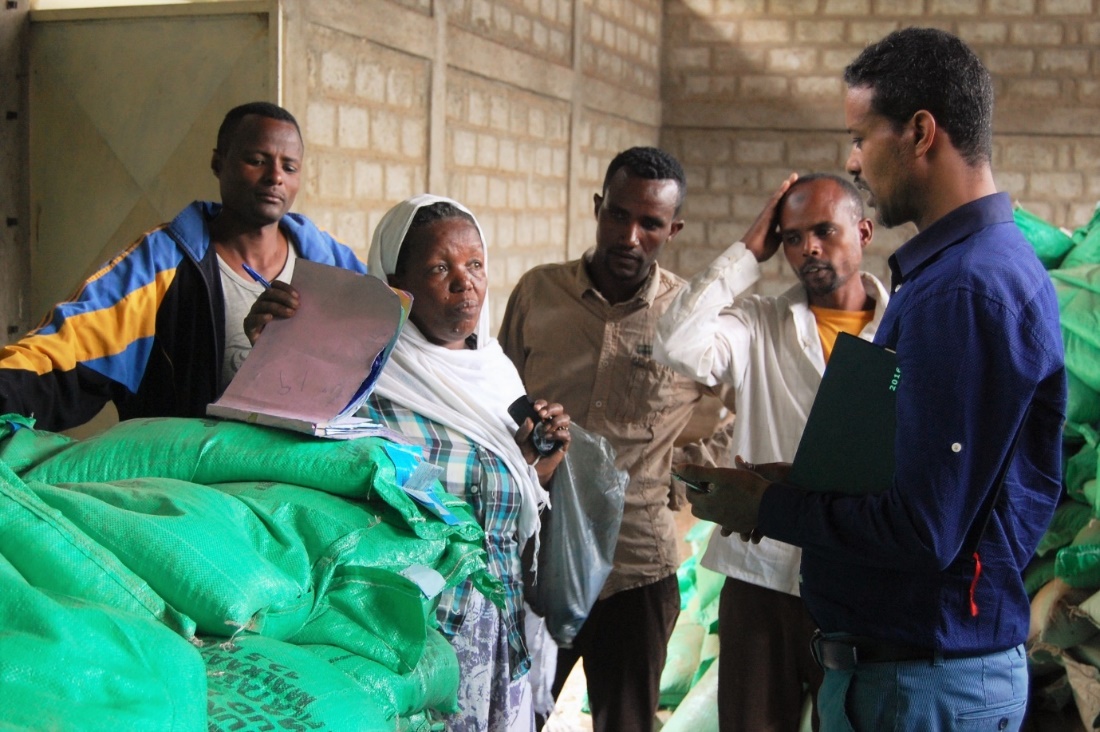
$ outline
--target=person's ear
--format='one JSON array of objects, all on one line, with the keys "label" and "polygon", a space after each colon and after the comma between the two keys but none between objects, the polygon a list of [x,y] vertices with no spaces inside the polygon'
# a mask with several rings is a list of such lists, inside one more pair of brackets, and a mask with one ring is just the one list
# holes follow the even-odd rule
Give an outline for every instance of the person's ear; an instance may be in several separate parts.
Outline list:
[{"label": "person's ear", "polygon": [[401,286],[402,282],[402,278],[396,274],[388,274],[387,277],[387,282],[389,286],[398,289],[403,289]]},{"label": "person's ear", "polygon": [[221,156],[218,150],[214,149],[212,152],[210,167],[216,178],[220,178],[220,175],[222,167],[222,161]]},{"label": "person's ear", "polygon": [[865,249],[872,239],[874,226],[873,221],[869,218],[863,218],[858,223],[858,228],[860,239],[860,247]]},{"label": "person's ear", "polygon": [[673,221],[670,227],[670,233],[666,241],[670,240],[676,236],[683,228],[685,223],[682,219],[678,219]]},{"label": "person's ear", "polygon": [[935,118],[926,110],[918,110],[913,116],[910,121],[913,131],[914,152],[916,157],[921,157],[927,154],[934,143],[938,129]]},{"label": "person's ear", "polygon": [[594,207],[594,214],[597,219],[599,218],[599,213],[602,205],[603,197],[598,193],[593,195]]}]

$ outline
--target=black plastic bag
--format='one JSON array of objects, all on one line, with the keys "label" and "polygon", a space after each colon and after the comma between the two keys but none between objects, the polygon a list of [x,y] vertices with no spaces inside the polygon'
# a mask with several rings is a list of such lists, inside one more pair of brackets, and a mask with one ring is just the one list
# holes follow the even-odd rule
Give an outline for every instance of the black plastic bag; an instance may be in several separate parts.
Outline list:
[{"label": "black plastic bag", "polygon": [[574,425],[570,426],[572,438],[568,451],[556,470],[549,487],[552,508],[544,510],[541,515],[540,542],[537,566],[531,571],[534,543],[530,540],[524,550],[524,597],[529,606],[546,621],[548,631],[559,647],[568,648],[587,617],[611,571],[622,515],[625,491],[629,480],[629,474],[615,467],[615,452],[605,438]]}]

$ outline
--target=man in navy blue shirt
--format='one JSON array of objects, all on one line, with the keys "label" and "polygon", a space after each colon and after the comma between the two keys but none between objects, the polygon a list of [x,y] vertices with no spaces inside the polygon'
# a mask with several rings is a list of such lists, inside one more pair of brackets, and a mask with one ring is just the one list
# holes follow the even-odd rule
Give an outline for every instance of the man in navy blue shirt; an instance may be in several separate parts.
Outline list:
[{"label": "man in navy blue shirt", "polygon": [[1030,609],[1020,576],[1048,523],[1061,489],[1061,432],[1065,411],[1065,375],[1056,299],[1049,278],[1014,223],[1008,195],[997,193],[991,170],[992,84],[988,73],[971,49],[954,36],[940,30],[911,28],[893,33],[865,50],[846,70],[845,115],[853,146],[846,166],[887,227],[914,221],[919,232],[890,257],[893,294],[874,341],[896,351],[899,369],[894,479],[880,494],[855,496],[802,490],[784,483],[787,465],[748,466],[727,470],[686,467],[684,477],[716,484],[711,494],[689,494],[695,513],[747,538],[765,536],[803,547],[801,595],[821,630],[814,651],[826,670],[819,702],[823,730],[922,729],[1019,729],[1026,704],[1028,681],[1024,648]]}]

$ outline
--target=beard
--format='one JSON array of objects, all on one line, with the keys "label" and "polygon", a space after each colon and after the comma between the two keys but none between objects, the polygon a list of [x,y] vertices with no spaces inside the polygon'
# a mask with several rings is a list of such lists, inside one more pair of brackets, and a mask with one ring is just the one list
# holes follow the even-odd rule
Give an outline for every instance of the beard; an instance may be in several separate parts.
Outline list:
[{"label": "beard", "polygon": [[829,294],[835,291],[840,283],[835,269],[827,262],[815,259],[810,259],[798,269],[798,278],[811,295],[820,296]]},{"label": "beard", "polygon": [[876,203],[875,208],[876,218],[879,224],[888,229],[902,225],[912,220],[912,216],[907,216],[903,211],[902,207],[888,203]]},{"label": "beard", "polygon": [[855,185],[869,194],[868,205],[874,209],[877,222],[885,228],[893,228],[915,220],[916,218],[915,210],[910,197],[896,187],[893,196],[889,199],[876,195],[866,184],[864,180],[857,180]]}]

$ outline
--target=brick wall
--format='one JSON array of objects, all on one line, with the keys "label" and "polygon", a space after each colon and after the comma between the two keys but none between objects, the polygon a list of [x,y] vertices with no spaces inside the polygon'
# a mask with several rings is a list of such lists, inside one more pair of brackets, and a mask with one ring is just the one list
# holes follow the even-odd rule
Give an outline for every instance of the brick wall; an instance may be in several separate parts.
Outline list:
[{"label": "brick wall", "polygon": [[[768,192],[791,170],[842,173],[850,142],[843,128],[843,68],[868,44],[895,29],[910,25],[933,25],[956,33],[974,47],[993,74],[997,98],[994,129],[994,171],[999,187],[1028,209],[1061,226],[1076,227],[1087,222],[1100,195],[1100,29],[1098,0],[671,0],[665,5],[662,143],[681,156],[689,166],[691,187],[685,212],[688,222],[671,266],[690,275],[748,228]],[[891,231],[878,230],[868,254],[867,269],[885,276],[885,256],[913,232],[912,227]],[[794,282],[784,263],[772,261],[760,290],[774,292]]]},{"label": "brick wall", "polygon": [[284,101],[290,109],[302,115],[307,146],[306,177],[296,206],[366,258],[372,230],[384,211],[403,198],[426,190],[458,199],[477,213],[490,247],[491,315],[497,325],[513,285],[530,267],[578,255],[593,243],[592,194],[599,190],[605,166],[616,152],[628,146],[658,142],[661,111],[659,94],[662,3],[657,0],[395,0],[285,0]]},{"label": "brick wall", "polygon": [[[376,221],[395,202],[424,189],[462,199],[480,215],[490,241],[494,323],[518,275],[535,264],[577,256],[593,243],[592,194],[599,190],[605,165],[616,152],[631,145],[660,143],[682,159],[690,176],[685,229],[662,259],[664,265],[690,276],[745,230],[770,191],[790,170],[841,172],[849,145],[843,126],[841,69],[868,43],[905,24],[933,24],[958,33],[975,47],[994,74],[997,94],[994,163],[998,184],[1032,212],[1067,228],[1086,223],[1100,194],[1100,0],[439,0],[283,0],[282,100],[302,121],[307,147],[305,178],[297,207],[365,257]],[[878,231],[867,258],[867,268],[884,275],[886,257],[912,230]],[[25,289],[26,245],[21,243],[3,271],[17,278],[6,294]],[[772,261],[760,290],[777,291],[792,282],[781,261]],[[17,23],[11,22],[1,49],[18,58]],[[0,324],[24,323],[24,314],[3,301]],[[22,228],[5,228],[18,241]]]},{"label": "brick wall", "polygon": [[302,201],[308,201],[308,208],[298,205],[319,225],[353,248],[365,262],[374,225],[391,204],[427,187],[427,130],[430,66],[427,60],[381,46],[349,34],[322,27],[311,28],[305,71],[310,92],[302,122],[307,152]]},{"label": "brick wall", "polygon": [[[600,188],[604,167],[616,152],[631,145],[660,143],[683,160],[689,179],[685,230],[661,259],[671,269],[690,276],[744,231],[774,187],[792,170],[842,172],[849,142],[843,126],[841,70],[866,44],[903,25],[928,24],[946,28],[970,42],[994,74],[997,95],[994,164],[999,186],[1032,212],[1067,228],[1086,223],[1100,194],[1100,0],[667,0],[375,0],[366,4],[345,0],[291,0],[287,3],[286,100],[291,109],[306,109],[307,179],[298,206],[365,256],[373,226],[391,203],[423,190],[454,196],[478,213],[490,242],[493,322],[498,322],[507,294],[522,272],[539,263],[577,256],[593,242],[592,194]],[[887,255],[914,231],[911,226],[878,231],[865,259],[867,269],[885,277]],[[760,291],[778,292],[793,281],[784,261],[769,261]],[[288,59],[306,57],[305,73]]]},{"label": "brick wall", "polygon": [[[739,239],[755,218],[776,186],[792,172],[824,171],[842,174],[848,149],[846,136],[832,132],[798,131],[665,129],[661,144],[683,162],[688,176],[689,191],[684,211],[685,227],[666,256],[668,266],[682,274],[689,275],[702,269],[718,252]],[[873,244],[864,254],[864,268],[882,277],[887,273],[886,259],[890,252],[916,231],[910,224],[891,231],[876,227]],[[756,291],[771,295],[783,291],[795,281],[784,258],[777,255],[763,265],[764,276]]]},{"label": "brick wall", "polygon": [[530,267],[562,257],[567,236],[567,212],[570,106],[567,101],[543,97],[467,73],[456,72],[448,76],[447,125],[447,194],[466,204],[476,214],[491,248],[489,262],[493,297],[489,300],[494,324],[501,319],[511,287]]},{"label": "brick wall", "polygon": [[42,314],[29,312],[27,305],[30,278],[29,145],[29,111],[27,54],[25,49],[29,36],[27,22],[29,7],[27,0],[8,2],[0,18],[0,106],[5,112],[3,125],[0,129],[0,178],[6,182],[0,189],[0,319],[0,345],[13,340],[30,328]]},{"label": "brick wall", "polygon": [[572,46],[573,4],[570,0],[448,0],[447,7],[449,23],[501,44],[564,67],[571,66]]}]

